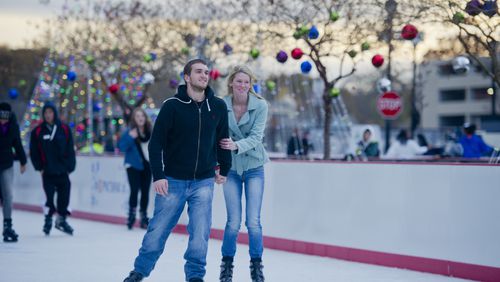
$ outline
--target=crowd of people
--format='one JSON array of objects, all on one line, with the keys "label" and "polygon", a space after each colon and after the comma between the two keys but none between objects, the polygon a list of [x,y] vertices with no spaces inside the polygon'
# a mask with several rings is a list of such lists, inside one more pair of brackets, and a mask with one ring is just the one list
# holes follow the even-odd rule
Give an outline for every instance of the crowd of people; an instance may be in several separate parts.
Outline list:
[{"label": "crowd of people", "polygon": [[[235,66],[228,77],[227,84],[228,95],[222,99],[217,97],[213,89],[208,86],[209,74],[207,63],[199,58],[186,63],[183,72],[185,84],[179,86],[176,95],[164,101],[154,125],[144,110],[139,107],[132,112],[129,124],[119,140],[118,147],[124,154],[124,163],[130,188],[126,226],[129,230],[136,226],[137,206],[139,206],[140,221],[138,225],[146,231],[131,271],[123,282],[138,282],[149,276],[164,249],[166,241],[187,204],[189,242],[184,254],[185,264],[184,270],[186,281],[199,282],[204,280],[211,221],[214,184],[222,184],[226,207],[227,218],[221,251],[221,267],[219,276],[220,282],[231,282],[233,278],[234,259],[237,249],[237,238],[241,227],[244,201],[245,211],[245,223],[249,237],[249,272],[253,282],[264,281],[263,262],[263,235],[260,221],[265,179],[264,164],[270,161],[263,144],[264,133],[268,116],[268,104],[265,99],[254,91],[255,76],[247,66]],[[76,168],[76,159],[71,128],[59,119],[56,107],[50,103],[45,103],[42,112],[43,121],[30,132],[29,155],[34,169],[40,173],[45,194],[43,233],[50,235],[52,227],[70,235],[75,232],[66,219],[72,214],[69,209],[71,182],[69,176]],[[361,140],[356,143],[355,155],[367,158],[400,159],[410,159],[422,154],[435,154],[476,158],[490,154],[492,150],[476,132],[474,124],[464,124],[464,136],[457,139],[449,134],[445,147],[433,148],[421,134],[414,141],[406,130],[401,130],[387,152],[383,152],[370,129],[364,129]],[[25,173],[27,160],[21,141],[19,127],[10,105],[6,103],[0,103],[0,176],[1,200],[3,207],[3,238],[5,242],[16,242],[19,236],[12,227],[12,202],[13,166],[15,158],[20,161],[20,173]],[[314,148],[310,140],[308,130],[301,133],[296,127],[288,142],[287,152],[288,158],[305,159]],[[152,182],[155,193],[153,217],[149,218],[147,213]],[[52,217],[57,214],[55,225]]]}]

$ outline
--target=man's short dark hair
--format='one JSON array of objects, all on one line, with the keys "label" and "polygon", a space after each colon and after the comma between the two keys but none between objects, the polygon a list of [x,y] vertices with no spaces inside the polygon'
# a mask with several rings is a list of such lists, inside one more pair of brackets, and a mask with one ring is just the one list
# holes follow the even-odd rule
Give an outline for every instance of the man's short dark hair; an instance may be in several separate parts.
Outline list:
[{"label": "man's short dark hair", "polygon": [[195,64],[200,63],[206,66],[208,66],[205,60],[198,58],[196,59],[190,60],[185,66],[183,70],[183,74],[186,75],[190,76],[191,75],[192,67]]}]

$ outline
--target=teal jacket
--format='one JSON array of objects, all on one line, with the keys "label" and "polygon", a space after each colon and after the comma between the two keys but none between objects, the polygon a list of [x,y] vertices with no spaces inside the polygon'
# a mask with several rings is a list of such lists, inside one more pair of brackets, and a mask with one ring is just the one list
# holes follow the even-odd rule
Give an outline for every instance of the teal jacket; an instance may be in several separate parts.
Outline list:
[{"label": "teal jacket", "polygon": [[232,165],[231,169],[236,171],[241,175],[245,171],[250,169],[259,167],[270,160],[266,152],[263,144],[263,140],[268,111],[268,104],[264,99],[260,99],[250,93],[247,111],[240,119],[238,124],[233,112],[232,97],[228,96],[224,97],[228,110],[229,135],[238,147],[238,151],[232,151]]}]

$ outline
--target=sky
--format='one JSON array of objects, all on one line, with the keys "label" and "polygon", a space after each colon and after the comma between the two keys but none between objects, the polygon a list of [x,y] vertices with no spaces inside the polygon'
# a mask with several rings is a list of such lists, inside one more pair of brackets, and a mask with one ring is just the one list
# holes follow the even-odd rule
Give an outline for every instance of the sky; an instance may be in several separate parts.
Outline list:
[{"label": "sky", "polygon": [[[35,24],[41,24],[44,20],[55,16],[56,12],[60,10],[65,0],[0,0],[0,45],[6,45],[12,48],[18,48],[25,47],[27,43],[37,36],[39,36],[38,32],[35,28]],[[42,2],[49,2],[46,4],[42,4]]]}]

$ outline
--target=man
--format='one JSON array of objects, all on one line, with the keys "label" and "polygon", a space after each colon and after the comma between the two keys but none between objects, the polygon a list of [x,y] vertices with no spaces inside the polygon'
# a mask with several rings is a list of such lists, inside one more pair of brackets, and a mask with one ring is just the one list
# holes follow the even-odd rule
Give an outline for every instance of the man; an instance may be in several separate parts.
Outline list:
[{"label": "man", "polygon": [[[55,224],[55,228],[70,235],[73,235],[73,228],[67,223],[66,218],[70,213],[68,209],[70,198],[70,184],[69,174],[75,170],[76,159],[71,131],[68,126],[60,121],[58,117],[56,108],[53,104],[47,103],[42,109],[43,122],[32,130],[30,140],[30,156],[35,170],[40,171],[42,176],[43,188],[46,195],[46,202],[44,211],[45,215],[45,222],[43,228],[43,232],[48,236],[52,227],[52,216],[57,210],[58,216]],[[55,193],[57,193],[57,209],[54,203]]]},{"label": "man", "polygon": [[475,134],[476,128],[476,124],[465,123],[463,127],[463,132],[464,130],[465,135],[460,138],[459,142],[463,149],[463,158],[479,158],[486,155],[491,154],[493,148],[485,143],[481,136]]},{"label": "man", "polygon": [[[0,197],[3,207],[3,215],[4,219],[3,224],[3,242],[18,242],[18,235],[12,227],[12,198],[13,193],[12,189],[13,177],[13,165],[14,159],[19,159],[20,163],[20,169],[21,173],[25,172],[27,160],[21,141],[19,127],[11,107],[8,103],[0,103],[0,193]],[[13,153],[13,148],[15,152],[15,156]]]},{"label": "man", "polygon": [[[209,74],[207,65],[202,59],[196,59],[187,63],[183,71],[186,84],[179,87],[175,96],[165,101],[156,120],[149,146],[150,161],[156,194],[154,215],[150,222],[134,265],[134,269],[123,282],[138,282],[149,275],[163,250],[167,239],[172,229],[177,223],[186,203],[187,203],[189,220],[187,228],[189,235],[189,242],[184,257],[186,261],[184,269],[187,282],[202,282],[205,275],[206,258],[211,224],[212,204],[214,181],[219,184],[224,183],[231,164],[231,152],[220,148],[218,144],[220,140],[229,137],[227,107],[223,100],[214,96],[213,90],[208,86]],[[217,162],[220,168],[219,173],[214,173]]]}]

